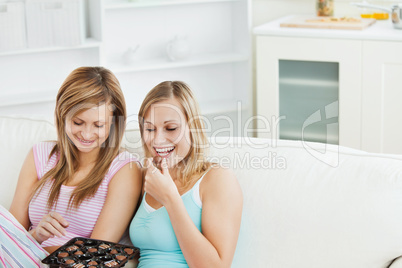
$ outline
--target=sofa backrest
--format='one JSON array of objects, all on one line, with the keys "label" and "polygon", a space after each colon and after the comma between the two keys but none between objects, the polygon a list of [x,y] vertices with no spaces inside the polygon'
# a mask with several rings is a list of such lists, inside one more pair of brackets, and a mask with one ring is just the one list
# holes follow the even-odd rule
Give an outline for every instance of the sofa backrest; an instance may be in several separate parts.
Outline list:
[{"label": "sofa backrest", "polygon": [[242,189],[244,197],[244,208],[242,220],[242,228],[233,267],[328,268],[385,268],[396,258],[402,255],[402,157],[393,155],[372,154],[339,146],[297,141],[225,138],[211,142],[211,156],[216,160],[228,165],[234,170]]},{"label": "sofa backrest", "polygon": [[[313,268],[360,268],[385,268],[402,253],[402,158],[398,156],[367,153],[338,146],[294,141],[251,139],[222,138],[211,141],[209,160],[232,167],[242,188],[244,200],[242,224],[238,245],[232,267]],[[19,172],[25,157],[32,145],[42,140],[55,140],[56,133],[51,123],[44,120],[20,118],[0,117],[0,204],[8,208],[11,203]],[[140,159],[143,155],[138,130],[127,130],[122,145]]]},{"label": "sofa backrest", "polygon": [[0,116],[0,180],[1,184],[0,191],[0,204],[8,209],[13,198],[20,170],[29,151],[35,143],[48,140],[56,140],[56,132],[53,124],[44,119],[23,117],[10,117]]}]

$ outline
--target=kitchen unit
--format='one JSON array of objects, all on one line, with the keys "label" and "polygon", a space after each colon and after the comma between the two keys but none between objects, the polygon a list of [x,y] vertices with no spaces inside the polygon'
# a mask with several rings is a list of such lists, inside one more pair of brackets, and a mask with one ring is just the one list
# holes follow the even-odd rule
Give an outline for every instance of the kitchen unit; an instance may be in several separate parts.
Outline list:
[{"label": "kitchen unit", "polygon": [[[11,75],[0,74],[1,78],[6,81],[0,96],[0,114],[22,111],[34,111],[30,113],[48,113],[53,107],[56,92],[63,80],[73,68],[82,65],[102,65],[114,72],[119,80],[126,97],[129,127],[138,127],[137,114],[139,107],[147,92],[158,83],[165,80],[183,80],[191,86],[200,103],[201,111],[205,117],[210,136],[218,127],[229,126],[236,131],[239,125],[252,114],[251,48],[251,12],[249,0],[138,0],[134,1],[124,0],[81,0],[87,3],[87,40],[81,45],[73,47],[54,47],[39,49],[25,49],[16,51],[0,52],[0,70],[9,70]],[[17,74],[29,77],[20,80]],[[41,68],[37,68],[39,62]],[[51,74],[51,80],[47,74]],[[237,132],[233,135],[242,134]]]},{"label": "kitchen unit", "polygon": [[378,21],[364,30],[314,29],[290,28],[279,27],[281,23],[291,20],[296,16],[287,16],[254,28],[257,50],[256,56],[257,80],[257,133],[259,137],[290,139],[332,143],[372,152],[395,153],[402,153],[402,128],[399,117],[402,112],[400,84],[397,79],[402,76],[402,54],[397,52],[402,46],[402,31],[394,29],[390,21]]}]

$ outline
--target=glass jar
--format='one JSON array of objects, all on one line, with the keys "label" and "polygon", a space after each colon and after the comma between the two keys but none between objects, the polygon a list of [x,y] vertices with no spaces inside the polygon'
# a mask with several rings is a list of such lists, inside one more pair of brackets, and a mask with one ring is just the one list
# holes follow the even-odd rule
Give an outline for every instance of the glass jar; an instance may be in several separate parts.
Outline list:
[{"label": "glass jar", "polygon": [[333,0],[316,0],[316,8],[317,16],[333,16],[334,13],[334,9]]}]

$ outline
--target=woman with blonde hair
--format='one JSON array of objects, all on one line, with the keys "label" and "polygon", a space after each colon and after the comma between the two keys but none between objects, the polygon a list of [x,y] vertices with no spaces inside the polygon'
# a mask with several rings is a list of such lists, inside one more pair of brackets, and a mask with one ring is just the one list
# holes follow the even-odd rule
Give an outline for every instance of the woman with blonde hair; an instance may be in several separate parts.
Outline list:
[{"label": "woman with blonde hair", "polygon": [[140,129],[145,151],[147,157],[142,202],[130,226],[130,238],[134,245],[140,248],[139,267],[230,267],[234,255],[240,228],[242,209],[242,193],[239,185],[234,175],[231,171],[220,166],[206,161],[205,149],[208,145],[197,103],[188,85],[179,81],[167,81],[159,84],[150,91],[142,103],[139,113]]},{"label": "woman with blonde hair", "polygon": [[0,263],[6,267],[40,267],[41,260],[73,237],[87,237],[115,242],[119,241],[133,216],[141,191],[142,183],[141,172],[136,159],[129,153],[120,149],[126,121],[126,109],[124,97],[117,79],[111,71],[101,67],[82,67],[75,70],[66,78],[57,95],[55,113],[55,123],[57,130],[57,142],[42,142],[33,146],[25,160],[21,170],[14,198],[9,211],[0,206]]}]

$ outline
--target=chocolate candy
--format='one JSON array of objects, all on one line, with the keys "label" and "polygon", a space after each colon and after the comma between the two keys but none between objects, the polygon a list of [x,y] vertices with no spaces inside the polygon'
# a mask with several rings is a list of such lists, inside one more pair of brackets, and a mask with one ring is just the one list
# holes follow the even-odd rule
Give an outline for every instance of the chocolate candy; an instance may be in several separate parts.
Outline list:
[{"label": "chocolate candy", "polygon": [[120,264],[116,262],[117,261],[112,260],[111,261],[105,262],[105,266],[110,267],[116,267]]},{"label": "chocolate candy", "polygon": [[124,251],[128,254],[130,255],[133,254],[134,250],[131,248],[125,248]]},{"label": "chocolate candy", "polygon": [[73,254],[76,255],[80,255],[85,254],[83,252],[79,250],[80,251],[77,251]]},{"label": "chocolate candy", "polygon": [[93,253],[98,251],[98,249],[96,248],[90,248],[89,247],[88,252]]},{"label": "chocolate candy", "polygon": [[77,240],[77,242],[76,240],[74,244],[79,245],[83,245],[84,243],[85,242],[81,240]]},{"label": "chocolate candy", "polygon": [[46,264],[48,264],[50,268],[85,268],[90,267],[94,268],[107,267],[121,267],[125,265],[129,259],[133,258],[140,253],[137,248],[111,242],[107,241],[86,238],[80,237],[72,239],[66,243],[47,257],[41,261]]},{"label": "chocolate candy", "polygon": [[72,259],[69,259],[65,261],[65,264],[72,264],[76,262]]},{"label": "chocolate candy", "polygon": [[127,257],[123,255],[117,255],[116,258],[118,261],[123,261],[127,259]]},{"label": "chocolate candy", "polygon": [[110,246],[106,244],[101,244],[99,247],[99,248],[104,249],[110,248]]},{"label": "chocolate candy", "polygon": [[70,246],[65,249],[68,251],[73,251],[78,249],[78,246],[74,245]]},{"label": "chocolate candy", "polygon": [[69,256],[70,255],[66,252],[62,252],[57,255],[59,259],[60,258],[64,258]]}]

